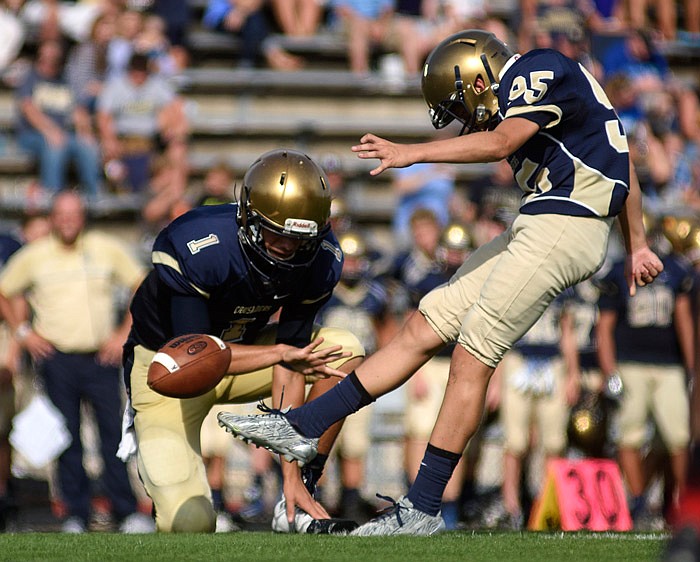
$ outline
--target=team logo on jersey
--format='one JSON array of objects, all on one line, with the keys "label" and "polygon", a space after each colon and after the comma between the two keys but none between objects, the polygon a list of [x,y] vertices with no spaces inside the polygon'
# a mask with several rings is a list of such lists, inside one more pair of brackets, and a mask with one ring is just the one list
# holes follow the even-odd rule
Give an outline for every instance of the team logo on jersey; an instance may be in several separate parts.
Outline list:
[{"label": "team logo on jersey", "polygon": [[219,244],[219,238],[214,234],[212,233],[207,236],[203,238],[189,241],[187,244],[188,248],[192,255],[199,253],[203,249],[210,246],[214,245]]}]

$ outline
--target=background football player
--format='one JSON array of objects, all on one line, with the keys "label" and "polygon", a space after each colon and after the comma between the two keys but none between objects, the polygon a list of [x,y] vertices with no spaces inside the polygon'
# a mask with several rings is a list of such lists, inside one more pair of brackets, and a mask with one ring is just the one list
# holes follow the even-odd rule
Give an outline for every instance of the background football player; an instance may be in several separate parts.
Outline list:
[{"label": "background football player", "polygon": [[[136,292],[132,303],[133,327],[126,346],[124,365],[134,419],[139,473],[155,507],[157,528],[161,531],[214,532],[215,516],[200,450],[200,426],[213,404],[250,402],[272,394],[274,404],[284,407],[303,404],[306,374],[308,382],[315,381],[308,397],[317,396],[339,380],[328,376],[343,376],[359,363],[364,352],[358,340],[344,329],[319,328],[312,323],[317,311],[329,298],[339,278],[344,257],[328,224],[331,197],[324,172],[305,153],[279,149],[264,154],[246,171],[239,204],[199,207],[181,216],[161,231],[152,248],[153,269]],[[188,333],[210,333],[228,342],[233,352],[228,374],[211,392],[185,400],[164,397],[146,385],[147,369],[155,352],[172,337]],[[314,501],[301,479],[296,464],[284,463],[284,493],[289,519],[296,522],[294,508],[298,505],[314,519],[328,518],[326,510]],[[319,476],[329,447],[319,455],[306,476],[310,490]],[[271,316],[281,308],[279,323],[268,325]],[[337,427],[328,435],[332,443]]]},{"label": "background football player", "polygon": [[[599,84],[583,67],[554,50],[537,50],[518,56],[492,34],[470,29],[444,39],[428,57],[422,75],[422,89],[434,125],[440,129],[457,119],[466,135],[426,143],[398,144],[367,133],[353,149],[360,158],[378,158],[381,163],[369,173],[376,175],[391,167],[405,167],[417,162],[491,162],[507,158],[523,194],[519,215],[504,233],[474,251],[448,283],[432,290],[394,338],[321,398],[284,414],[230,420],[238,432],[263,446],[290,452],[300,443],[311,444],[332,424],[406,381],[410,376],[447,343],[458,342],[452,355],[448,387],[419,472],[407,495],[395,503],[394,509],[354,530],[354,535],[433,534],[445,528],[439,509],[442,494],[470,437],[474,434],[482,418],[486,390],[493,371],[505,353],[529,329],[561,291],[589,277],[602,266],[614,217],[619,216],[627,253],[626,282],[632,295],[638,285],[650,284],[664,267],[648,247],[642,222],[641,192],[630,164],[626,137],[616,114]],[[304,463],[307,455],[297,456]]]}]

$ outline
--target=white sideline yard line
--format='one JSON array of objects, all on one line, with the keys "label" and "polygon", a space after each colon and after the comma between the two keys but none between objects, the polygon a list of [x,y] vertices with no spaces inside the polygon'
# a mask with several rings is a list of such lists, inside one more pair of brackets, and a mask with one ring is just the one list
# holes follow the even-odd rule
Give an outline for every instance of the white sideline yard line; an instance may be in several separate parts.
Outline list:
[{"label": "white sideline yard line", "polygon": [[548,533],[542,534],[542,538],[555,540],[560,539],[572,539],[595,540],[605,539],[632,540],[665,541],[671,538],[671,534],[664,532],[635,533],[633,532],[562,532]]},{"label": "white sideline yard line", "polygon": [[[565,539],[569,540],[574,539],[589,540],[618,539],[628,541],[636,541],[640,540],[649,541],[665,541],[670,539],[672,535],[668,532],[655,531],[645,532],[612,532],[608,531],[604,532],[592,531],[571,531],[567,532],[563,531],[546,532],[522,530],[519,534],[530,536],[535,536],[544,540],[561,540]],[[488,531],[471,530],[471,535],[475,537],[498,537],[507,534],[516,534],[515,532],[511,533]]]}]

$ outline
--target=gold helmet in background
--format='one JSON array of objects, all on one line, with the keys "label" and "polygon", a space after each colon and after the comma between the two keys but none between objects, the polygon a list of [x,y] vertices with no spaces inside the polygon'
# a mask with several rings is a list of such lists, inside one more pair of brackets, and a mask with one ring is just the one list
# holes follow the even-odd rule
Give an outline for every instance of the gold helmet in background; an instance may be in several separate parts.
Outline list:
[{"label": "gold helmet in background", "polygon": [[474,248],[474,243],[472,235],[466,226],[458,222],[451,222],[442,231],[437,251],[437,257],[445,267],[447,272],[451,275],[462,264]]},{"label": "gold helmet in background", "polygon": [[[263,154],[250,167],[245,174],[238,212],[239,238],[246,254],[256,268],[267,274],[271,273],[271,268],[289,269],[307,265],[314,259],[322,239],[329,230],[331,196],[324,171],[305,154],[296,150],[276,149]],[[292,259],[283,261],[268,254],[265,250],[261,234],[264,229],[286,236],[302,240],[302,244]]]},{"label": "gold helmet in background", "polygon": [[696,223],[692,228],[686,240],[684,253],[694,266],[700,265],[700,223]]},{"label": "gold helmet in background", "polygon": [[694,219],[688,217],[672,215],[663,216],[661,223],[661,228],[664,235],[672,245],[674,251],[681,254],[685,249],[686,243],[689,236],[694,225]]},{"label": "gold helmet in background", "polygon": [[601,457],[606,443],[608,418],[606,410],[598,393],[587,390],[583,390],[577,404],[572,407],[567,430],[567,434],[570,444],[583,452],[588,456]]},{"label": "gold helmet in background", "polygon": [[356,232],[349,231],[342,234],[338,237],[338,242],[345,257],[364,258],[367,254],[367,246],[362,236]]},{"label": "gold helmet in background", "polygon": [[474,246],[472,237],[468,229],[463,224],[454,222],[447,225],[443,231],[441,236],[440,245],[449,250],[466,250],[473,249]]},{"label": "gold helmet in background", "polygon": [[487,130],[495,126],[499,109],[497,95],[499,74],[507,62],[514,54],[508,46],[497,38],[493,33],[473,29],[459,32],[449,37],[436,46],[427,58],[423,68],[421,87],[424,99],[428,105],[432,124],[437,129],[443,128],[455,119],[463,123],[462,133]]},{"label": "gold helmet in background", "polygon": [[342,274],[342,279],[346,282],[356,282],[366,276],[370,268],[370,260],[368,254],[368,246],[363,236],[358,231],[346,231],[338,236],[338,242],[344,256],[344,260]]}]

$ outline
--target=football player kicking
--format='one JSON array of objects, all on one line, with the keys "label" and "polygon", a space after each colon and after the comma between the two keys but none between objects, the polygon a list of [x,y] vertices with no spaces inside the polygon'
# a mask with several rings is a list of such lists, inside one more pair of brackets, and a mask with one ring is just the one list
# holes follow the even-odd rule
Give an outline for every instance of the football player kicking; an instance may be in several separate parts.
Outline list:
[{"label": "football player kicking", "polygon": [[[365,354],[359,340],[346,330],[321,328],[313,323],[317,311],[328,299],[341,274],[343,255],[329,225],[331,195],[324,172],[309,157],[297,151],[280,149],[263,154],[246,172],[239,204],[199,207],[178,218],[162,230],[153,245],[152,270],[136,292],[130,308],[134,324],[125,348],[124,369],[132,409],[139,474],[154,504],[157,530],[168,532],[214,532],[215,516],[200,449],[200,427],[213,404],[250,402],[272,395],[274,405],[298,407],[304,400],[305,382],[313,383],[308,398],[320,395],[359,364]],[[198,397],[181,400],[162,396],[147,387],[147,371],[154,354],[169,338],[188,333],[214,334],[226,341],[233,351],[228,375],[212,390]],[[344,521],[326,521],[328,513],[311,495],[338,429],[338,424],[322,439],[316,459],[304,469],[303,482],[296,463],[283,462],[284,492],[288,523],[283,530],[302,528],[307,532],[345,531],[357,525]],[[121,458],[129,454],[129,433],[125,433]],[[281,308],[278,324],[267,322]]]},{"label": "football player kicking", "polygon": [[523,192],[520,214],[506,232],[474,251],[448,283],[427,294],[394,339],[322,397],[288,413],[243,417],[219,416],[232,430],[261,445],[297,456],[300,462],[309,462],[317,439],[332,424],[406,381],[415,371],[448,342],[458,341],[451,362],[448,386],[419,473],[407,493],[388,512],[353,531],[356,535],[433,534],[445,528],[439,510],[443,491],[468,441],[480,423],[488,381],[506,351],[532,326],[552,300],[565,289],[591,276],[603,263],[613,218],[618,215],[627,251],[626,278],[632,295],[636,286],[651,283],[663,268],[659,259],[647,246],[642,220],[640,187],[630,166],[626,134],[602,88],[582,66],[553,50],[534,50],[519,57],[492,34],[469,29],[446,38],[429,55],[422,74],[422,89],[434,127],[440,128],[457,119],[467,135],[420,144],[397,144],[367,133],[353,149],[360,158],[377,158],[381,162],[370,174],[419,162],[494,162],[506,157]]}]

